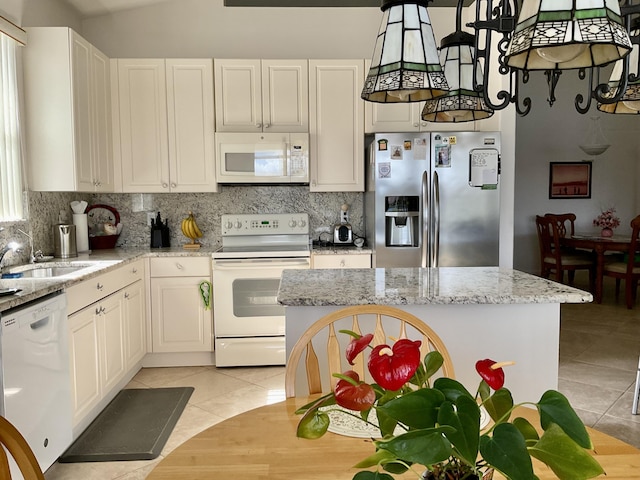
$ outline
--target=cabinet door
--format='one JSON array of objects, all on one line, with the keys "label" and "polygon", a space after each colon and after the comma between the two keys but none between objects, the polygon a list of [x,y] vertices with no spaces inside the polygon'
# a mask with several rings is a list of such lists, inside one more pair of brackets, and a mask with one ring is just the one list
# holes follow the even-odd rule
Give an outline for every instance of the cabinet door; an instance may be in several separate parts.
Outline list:
[{"label": "cabinet door", "polygon": [[261,67],[261,60],[214,59],[216,131],[223,132],[262,132]]},{"label": "cabinet door", "polygon": [[370,133],[403,132],[420,131],[420,125],[424,124],[426,128],[427,122],[421,121],[420,116],[424,103],[392,103],[386,104],[371,102],[365,102],[365,132]]},{"label": "cabinet door", "polygon": [[101,300],[96,307],[96,319],[98,326],[101,381],[101,386],[102,392],[108,392],[115,387],[118,382],[124,375],[125,371],[124,348],[124,297],[122,291]]},{"label": "cabinet door", "polygon": [[301,132],[305,133],[309,131],[308,88],[308,60],[262,60],[262,101],[263,131],[284,132],[284,133]]},{"label": "cabinet door", "polygon": [[99,361],[98,352],[98,330],[93,307],[89,307],[68,317],[69,339],[69,347],[71,382],[71,388],[73,400],[73,421],[75,426],[98,402],[101,398]]},{"label": "cabinet door", "polygon": [[112,128],[110,78],[110,61],[108,57],[94,47],[91,47],[91,80],[92,140],[92,167],[94,190],[101,192],[114,192],[114,174]]},{"label": "cabinet door", "polygon": [[91,44],[74,32],[70,31],[72,66],[71,70],[72,74],[73,114],[74,133],[73,140],[74,141],[76,189],[80,191],[92,191],[96,188],[92,164],[92,131],[93,127],[91,78],[92,62]]},{"label": "cabinet door", "polygon": [[125,368],[127,372],[139,361],[146,355],[145,304],[144,281],[139,281],[125,288],[123,292],[124,302],[124,320],[125,324],[124,337]]},{"label": "cabinet door", "polygon": [[310,118],[310,191],[316,192],[329,191],[364,191],[364,102],[360,97],[364,79],[364,60],[310,60],[310,100],[309,104]]},{"label": "cabinet door", "polygon": [[210,277],[166,277],[164,278],[151,278],[151,308],[153,352],[200,352],[212,350],[211,334],[212,326],[212,317],[211,310],[205,310],[200,296],[199,287],[200,282],[204,280],[210,280]]},{"label": "cabinet door", "polygon": [[123,191],[140,193],[149,192],[170,192],[169,175],[165,64],[163,59],[117,59],[118,75],[119,130]]},{"label": "cabinet door", "polygon": [[214,151],[213,65],[211,59],[192,59],[186,60],[166,59],[167,108],[170,173],[170,192],[217,192],[217,184],[215,180]]}]

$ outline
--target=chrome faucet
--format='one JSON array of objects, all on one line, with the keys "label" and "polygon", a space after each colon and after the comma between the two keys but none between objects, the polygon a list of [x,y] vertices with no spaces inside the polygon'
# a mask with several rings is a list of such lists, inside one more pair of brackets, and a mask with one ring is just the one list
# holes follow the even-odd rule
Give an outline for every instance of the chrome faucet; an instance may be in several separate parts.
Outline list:
[{"label": "chrome faucet", "polygon": [[33,240],[32,236],[31,236],[22,230],[21,229],[17,229],[20,233],[24,235],[29,239],[30,249],[30,263],[35,263],[36,258],[34,254],[34,249]]},{"label": "chrome faucet", "polygon": [[[5,246],[1,248],[0,249],[0,270],[2,267],[2,262],[6,254],[11,251],[13,252],[17,251],[20,247],[20,245],[16,242],[10,242]],[[4,230],[4,228],[0,226],[0,231]]]}]

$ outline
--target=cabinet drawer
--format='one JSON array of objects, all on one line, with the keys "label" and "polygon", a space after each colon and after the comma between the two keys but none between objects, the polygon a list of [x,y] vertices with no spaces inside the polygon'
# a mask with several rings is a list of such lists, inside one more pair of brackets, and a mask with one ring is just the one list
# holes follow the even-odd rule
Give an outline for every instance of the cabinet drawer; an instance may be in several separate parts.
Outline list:
[{"label": "cabinet drawer", "polygon": [[203,276],[210,277],[211,273],[211,259],[208,257],[179,257],[150,258],[150,277],[167,277],[190,276]]},{"label": "cabinet drawer", "polygon": [[313,255],[313,268],[317,269],[340,268],[371,268],[371,255],[365,254],[356,254],[352,255]]},{"label": "cabinet drawer", "polygon": [[144,265],[143,260],[138,260],[103,274],[74,285],[66,289],[68,304],[68,313],[73,313],[135,282],[144,278]]}]

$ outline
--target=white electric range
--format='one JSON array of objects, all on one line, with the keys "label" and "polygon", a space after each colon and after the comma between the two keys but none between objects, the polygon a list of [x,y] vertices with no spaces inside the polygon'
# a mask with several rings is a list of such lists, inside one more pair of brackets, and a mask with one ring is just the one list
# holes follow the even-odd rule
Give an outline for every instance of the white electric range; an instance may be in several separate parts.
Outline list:
[{"label": "white electric range", "polygon": [[308,214],[304,213],[288,214],[222,214],[222,247],[213,254],[213,284],[215,357],[217,366],[285,365],[286,359],[284,307],[276,302],[282,271],[289,268],[310,269],[309,224]]}]

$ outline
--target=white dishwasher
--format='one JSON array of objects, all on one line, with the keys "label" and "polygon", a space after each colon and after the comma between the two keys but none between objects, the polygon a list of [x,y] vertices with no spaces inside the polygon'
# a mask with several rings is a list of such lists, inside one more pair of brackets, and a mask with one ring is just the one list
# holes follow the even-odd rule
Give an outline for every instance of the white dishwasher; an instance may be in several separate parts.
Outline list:
[{"label": "white dishwasher", "polygon": [[[63,292],[48,296],[1,314],[1,354],[3,398],[1,414],[15,425],[31,446],[43,472],[50,467],[72,442],[72,414],[66,306],[66,296]],[[18,467],[13,463],[12,474]],[[13,478],[23,478],[17,473]]]}]

